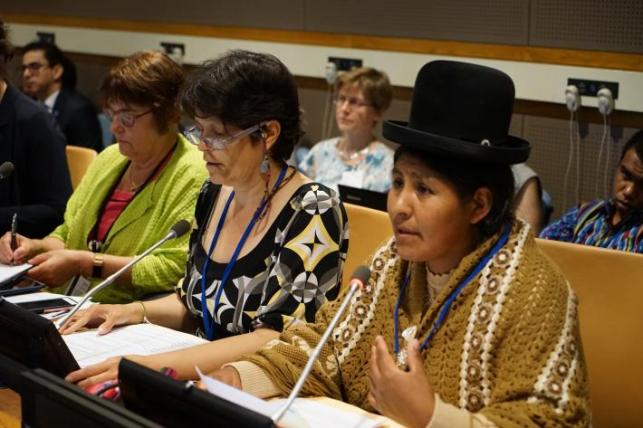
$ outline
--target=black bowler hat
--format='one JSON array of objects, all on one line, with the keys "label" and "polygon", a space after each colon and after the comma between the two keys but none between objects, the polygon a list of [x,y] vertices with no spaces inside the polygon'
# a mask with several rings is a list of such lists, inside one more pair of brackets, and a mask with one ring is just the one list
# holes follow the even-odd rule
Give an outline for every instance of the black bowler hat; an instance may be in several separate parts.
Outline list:
[{"label": "black bowler hat", "polygon": [[514,100],[515,91],[513,82],[507,74],[493,68],[467,63],[451,61],[433,61],[424,65],[418,74],[415,84],[409,122],[399,121],[385,121],[383,125],[383,135],[387,139],[407,147],[433,153],[441,156],[505,164],[521,163],[527,160],[530,150],[530,144],[526,141],[508,134]]}]

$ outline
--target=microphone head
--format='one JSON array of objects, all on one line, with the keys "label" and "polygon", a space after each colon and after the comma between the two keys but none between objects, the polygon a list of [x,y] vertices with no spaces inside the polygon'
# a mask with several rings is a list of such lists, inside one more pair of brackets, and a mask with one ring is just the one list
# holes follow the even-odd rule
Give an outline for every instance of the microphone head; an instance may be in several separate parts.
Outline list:
[{"label": "microphone head", "polygon": [[13,163],[8,161],[6,161],[0,165],[0,179],[3,179],[7,177],[13,172],[15,168]]},{"label": "microphone head", "polygon": [[185,220],[181,220],[175,224],[171,227],[171,233],[175,234],[174,235],[174,239],[182,236],[188,232],[191,228],[191,224],[189,221]]},{"label": "microphone head", "polygon": [[351,281],[356,280],[360,281],[362,284],[366,284],[368,281],[370,277],[371,273],[370,269],[366,266],[364,265],[360,265],[362,266],[357,267],[353,273],[351,277]]}]

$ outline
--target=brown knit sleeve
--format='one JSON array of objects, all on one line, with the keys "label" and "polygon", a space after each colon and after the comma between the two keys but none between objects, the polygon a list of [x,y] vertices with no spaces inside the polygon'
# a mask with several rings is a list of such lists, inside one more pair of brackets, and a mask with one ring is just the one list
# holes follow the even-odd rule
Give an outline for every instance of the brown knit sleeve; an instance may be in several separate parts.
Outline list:
[{"label": "brown knit sleeve", "polygon": [[[334,301],[325,303],[318,312],[314,323],[297,322],[284,330],[279,339],[270,342],[258,352],[242,359],[256,365],[266,372],[280,391],[287,395],[294,386],[307,362],[309,356],[319,341],[330,321],[337,310],[347,291],[343,288],[338,298]],[[323,349],[318,360],[315,364],[302,390],[301,396],[325,396],[341,400],[341,383],[337,361],[331,339]]]}]

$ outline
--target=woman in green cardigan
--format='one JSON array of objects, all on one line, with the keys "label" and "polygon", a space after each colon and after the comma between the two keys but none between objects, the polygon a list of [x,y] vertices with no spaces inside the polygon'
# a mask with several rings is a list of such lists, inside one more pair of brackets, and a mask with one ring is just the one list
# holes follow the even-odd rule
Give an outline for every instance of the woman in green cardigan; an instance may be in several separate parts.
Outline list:
[{"label": "woman in green cardigan", "polygon": [[[44,239],[31,239],[18,235],[16,249],[12,251],[8,233],[0,243],[0,261],[15,263],[29,262],[35,266],[27,272],[29,276],[52,287],[54,291],[78,295],[119,269],[148,247],[166,235],[173,224],[182,219],[192,219],[198,192],[207,175],[199,152],[178,133],[180,115],[177,103],[178,91],[184,79],[183,70],[165,55],[157,52],[141,52],[128,57],[112,68],[102,84],[101,89],[106,114],[113,120],[111,129],[118,143],[109,147],[96,158],[68,203],[62,224]],[[113,303],[134,301],[148,294],[171,290],[183,274],[187,256],[188,236],[166,242],[119,278],[116,285],[96,294],[94,300]]]}]

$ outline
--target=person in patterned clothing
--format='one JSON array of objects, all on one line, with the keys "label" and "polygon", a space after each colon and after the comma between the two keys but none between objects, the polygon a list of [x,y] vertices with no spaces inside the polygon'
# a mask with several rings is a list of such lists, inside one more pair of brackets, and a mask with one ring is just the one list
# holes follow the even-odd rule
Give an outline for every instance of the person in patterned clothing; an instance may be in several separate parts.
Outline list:
[{"label": "person in patterned clothing", "polygon": [[[435,61],[424,65],[417,77],[409,122],[385,121],[384,136],[402,145],[395,155],[388,209],[395,236],[375,251],[370,265],[371,276],[364,288],[356,292],[313,366],[302,390],[304,395],[325,396],[342,400],[371,412],[376,411],[408,427],[466,427],[589,426],[589,393],[586,369],[579,335],[575,294],[561,273],[537,247],[530,226],[512,215],[513,179],[509,165],[527,160],[530,143],[508,135],[514,97],[514,84],[506,74],[484,66],[450,61]],[[286,395],[300,378],[309,356],[336,312],[345,292],[322,307],[313,323],[295,323],[258,352],[221,368],[214,375],[223,381],[263,397]]]},{"label": "person in patterned clothing", "polygon": [[614,177],[612,195],[610,199],[592,201],[573,208],[556,221],[543,230],[540,236],[542,238],[595,246],[605,248],[639,253],[643,253],[643,130],[639,130],[625,143]]},{"label": "person in patterned clothing", "polygon": [[[211,341],[203,345],[173,352],[149,356],[127,356],[133,360],[152,368],[173,367],[180,378],[196,378],[195,365],[203,371],[211,371],[245,354],[253,352],[269,341],[278,337],[284,326],[300,318],[311,322],[320,306],[337,295],[348,244],[348,227],[345,209],[334,191],[310,180],[286,163],[301,132],[300,110],[296,85],[288,69],[274,56],[243,51],[232,51],[218,59],[206,62],[192,74],[182,92],[182,108],[194,119],[195,125],[186,132],[187,138],[201,149],[210,178],[203,186],[197,202],[194,227],[190,239],[189,257],[184,278],[177,286],[175,294],[156,300],[123,305],[97,305],[77,315],[61,331],[67,334],[83,326],[98,326],[99,332],[106,333],[114,326],[147,321],[199,334]],[[66,379],[84,386],[116,378],[120,356],[72,373]]]}]

